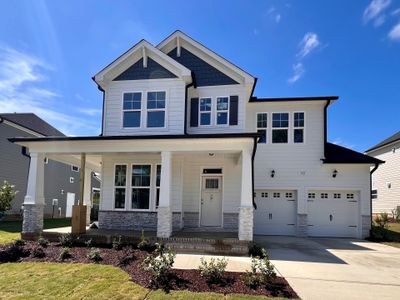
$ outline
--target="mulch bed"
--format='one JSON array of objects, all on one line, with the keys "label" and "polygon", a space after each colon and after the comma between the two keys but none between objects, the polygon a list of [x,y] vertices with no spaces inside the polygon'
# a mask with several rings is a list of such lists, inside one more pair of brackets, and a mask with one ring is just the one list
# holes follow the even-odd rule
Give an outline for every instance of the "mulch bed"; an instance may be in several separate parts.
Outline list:
[{"label": "mulch bed", "polygon": [[[226,294],[235,293],[290,298],[298,298],[298,296],[283,277],[277,277],[273,279],[266,285],[253,289],[246,286],[241,278],[244,273],[234,272],[225,272],[223,283],[215,284],[209,284],[200,274],[198,270],[194,270],[172,269],[168,282],[168,286],[163,286],[164,290],[186,290],[194,292],[213,292]],[[144,287],[152,289],[157,287],[155,287],[150,273],[142,269],[141,263],[149,254],[148,252],[130,248],[125,248],[119,251],[107,248],[99,248],[102,260],[97,263],[119,267],[128,273],[131,277],[132,281]],[[69,248],[72,257],[61,261],[59,257],[62,247],[55,243],[50,243],[47,248],[43,248],[46,257],[40,258],[36,258],[28,254],[38,247],[36,242],[27,242],[23,247],[25,254],[17,261],[30,262],[46,262],[69,263],[95,263],[86,256],[92,249],[87,247],[73,247]],[[0,251],[7,249],[8,246],[1,246]],[[128,255],[130,259],[125,259]]]}]

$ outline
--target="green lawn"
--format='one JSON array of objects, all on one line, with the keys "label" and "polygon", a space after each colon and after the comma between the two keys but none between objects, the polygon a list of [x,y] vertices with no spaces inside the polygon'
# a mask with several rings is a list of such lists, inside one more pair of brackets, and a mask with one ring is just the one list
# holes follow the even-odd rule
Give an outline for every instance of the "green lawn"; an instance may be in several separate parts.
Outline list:
[{"label": "green lawn", "polygon": [[[0,221],[0,244],[5,244],[13,242],[15,240],[20,238],[20,233],[22,229],[22,221]],[[44,219],[44,229],[48,229],[53,228],[69,226],[71,225],[71,218],[66,218],[62,219]]]},{"label": "green lawn", "polygon": [[[162,290],[150,291],[130,281],[127,273],[120,269],[109,265],[89,264],[68,264],[46,263],[25,263],[14,263],[0,264],[0,299],[97,299],[146,299],[189,299],[224,299],[224,295],[212,293],[194,293],[186,291],[173,291],[166,295]],[[228,295],[225,299],[240,300],[265,300],[272,299],[277,300],[280,298],[272,298],[256,296],[238,295]]]}]

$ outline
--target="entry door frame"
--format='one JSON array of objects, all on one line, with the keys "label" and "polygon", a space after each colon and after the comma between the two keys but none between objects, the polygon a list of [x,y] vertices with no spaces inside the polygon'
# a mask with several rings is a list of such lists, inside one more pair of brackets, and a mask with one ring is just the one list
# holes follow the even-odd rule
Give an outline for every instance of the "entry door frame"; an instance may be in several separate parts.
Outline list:
[{"label": "entry door frame", "polygon": [[[74,205],[75,205],[76,195],[75,193],[67,192],[66,201],[66,205],[65,216],[68,217],[72,217],[73,204]],[[70,199],[70,196],[72,200],[72,197],[74,201],[73,201],[70,212],[70,216],[67,216],[67,212],[69,212],[69,204],[70,204],[68,200]]]},{"label": "entry door frame", "polygon": [[[200,168],[200,179],[199,184],[200,182],[199,195],[199,201],[198,206],[199,204],[199,210],[198,227],[203,227],[201,224],[202,207],[201,204],[203,185],[203,178],[206,177],[220,177],[221,182],[222,186],[221,189],[221,226],[219,227],[223,228],[224,224],[224,220],[223,216],[224,212],[224,186],[225,188],[224,179],[224,175],[223,177],[224,172],[223,167],[219,166],[205,166]],[[217,174],[203,174],[203,170],[209,168],[221,169],[223,173]]]}]

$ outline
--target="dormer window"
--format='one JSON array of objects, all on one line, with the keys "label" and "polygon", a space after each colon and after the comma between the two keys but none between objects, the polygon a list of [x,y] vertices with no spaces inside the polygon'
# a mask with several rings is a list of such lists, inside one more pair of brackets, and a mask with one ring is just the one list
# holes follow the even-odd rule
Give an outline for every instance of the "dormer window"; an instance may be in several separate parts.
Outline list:
[{"label": "dormer window", "polygon": [[160,91],[158,92],[148,92],[147,95],[147,127],[150,128],[161,127],[165,127],[165,118],[166,96],[166,92],[164,91]]},{"label": "dormer window", "polygon": [[217,100],[217,109],[216,124],[219,125],[226,125],[228,124],[229,106],[229,98],[227,97],[218,97]]},{"label": "dormer window", "polygon": [[200,112],[200,116],[199,121],[201,126],[204,126],[211,125],[211,119],[212,103],[211,98],[201,98],[200,100],[200,104],[199,108]]},{"label": "dormer window", "polygon": [[134,92],[130,93],[124,93],[123,96],[123,127],[126,128],[137,128],[141,126],[141,107],[142,93],[140,92]]}]

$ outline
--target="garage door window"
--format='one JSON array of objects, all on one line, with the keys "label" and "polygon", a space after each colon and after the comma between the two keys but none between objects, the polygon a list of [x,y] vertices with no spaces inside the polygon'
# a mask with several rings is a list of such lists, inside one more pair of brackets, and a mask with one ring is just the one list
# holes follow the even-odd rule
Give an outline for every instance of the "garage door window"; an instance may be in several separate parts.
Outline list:
[{"label": "garage door window", "polygon": [[316,197],[315,193],[308,193],[308,198],[311,199],[315,199],[315,195]]},{"label": "garage door window", "polygon": [[276,192],[277,193],[273,193],[273,198],[280,198],[280,193]]},{"label": "garage door window", "polygon": [[289,192],[285,194],[285,197],[288,198],[293,198],[293,193]]},{"label": "garage door window", "polygon": [[262,192],[261,195],[262,198],[267,198],[268,197],[268,193],[266,192]]},{"label": "garage door window", "polygon": [[341,198],[341,194],[339,193],[334,193],[334,199],[340,199]]},{"label": "garage door window", "polygon": [[321,193],[321,199],[327,199],[328,197],[328,193]]},{"label": "garage door window", "polygon": [[352,193],[348,193],[350,194],[347,194],[346,198],[347,196],[347,199],[354,199],[354,194]]}]

